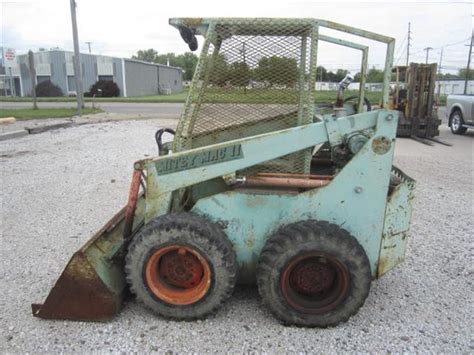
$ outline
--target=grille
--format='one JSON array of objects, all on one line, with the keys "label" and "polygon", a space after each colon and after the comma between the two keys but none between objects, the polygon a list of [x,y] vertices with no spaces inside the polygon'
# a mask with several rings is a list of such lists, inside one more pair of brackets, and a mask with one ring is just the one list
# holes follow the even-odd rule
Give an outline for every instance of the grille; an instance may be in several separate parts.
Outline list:
[{"label": "grille", "polygon": [[[312,27],[295,25],[265,26],[265,20],[260,19],[261,23],[246,22],[223,26],[218,24],[209,28],[184,112],[177,129],[177,151],[199,147],[297,126],[312,122],[315,61],[310,60],[316,51],[311,38],[315,38]],[[249,174],[264,172],[309,173],[311,150],[307,149],[247,169],[244,173]]]}]

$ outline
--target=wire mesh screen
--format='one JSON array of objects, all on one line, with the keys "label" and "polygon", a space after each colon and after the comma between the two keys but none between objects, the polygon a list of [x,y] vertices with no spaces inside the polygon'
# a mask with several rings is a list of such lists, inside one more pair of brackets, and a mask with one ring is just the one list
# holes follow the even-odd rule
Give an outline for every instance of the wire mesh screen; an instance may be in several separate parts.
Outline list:
[{"label": "wire mesh screen", "polygon": [[[310,61],[312,53],[310,30],[291,25],[267,32],[263,26],[259,30],[248,31],[248,24],[230,26],[216,25],[206,37],[217,39],[203,49],[198,69],[183,118],[177,133],[180,137],[183,147],[194,148],[297,126],[312,122],[312,99],[314,80]],[[255,166],[245,171],[246,174],[265,172],[309,173],[310,150],[305,150]]]}]

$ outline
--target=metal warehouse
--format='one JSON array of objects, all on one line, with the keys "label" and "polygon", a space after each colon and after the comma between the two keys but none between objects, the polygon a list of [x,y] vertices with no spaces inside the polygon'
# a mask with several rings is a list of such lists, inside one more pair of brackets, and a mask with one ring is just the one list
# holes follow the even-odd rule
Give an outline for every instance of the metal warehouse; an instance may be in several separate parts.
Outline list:
[{"label": "metal warehouse", "polygon": [[[168,94],[182,91],[182,68],[175,67],[129,59],[81,53],[80,58],[84,91],[87,92],[92,85],[98,80],[114,80],[120,89],[120,96],[138,96]],[[65,95],[75,95],[76,91],[73,63],[74,52],[59,50],[50,50],[48,51],[40,51],[34,54],[37,83],[47,80],[50,80],[62,90]],[[17,67],[12,70],[16,87],[14,91],[17,96],[31,96],[32,87],[28,63],[28,55],[17,55]]]}]

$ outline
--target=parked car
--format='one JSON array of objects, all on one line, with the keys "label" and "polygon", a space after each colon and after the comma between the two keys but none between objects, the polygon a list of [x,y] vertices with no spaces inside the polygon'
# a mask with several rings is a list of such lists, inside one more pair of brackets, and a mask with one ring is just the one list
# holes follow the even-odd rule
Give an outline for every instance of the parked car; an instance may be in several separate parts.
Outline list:
[{"label": "parked car", "polygon": [[447,100],[447,109],[446,111],[448,119],[448,125],[451,129],[452,133],[457,134],[464,134],[468,128],[474,128],[474,95],[448,95]]}]

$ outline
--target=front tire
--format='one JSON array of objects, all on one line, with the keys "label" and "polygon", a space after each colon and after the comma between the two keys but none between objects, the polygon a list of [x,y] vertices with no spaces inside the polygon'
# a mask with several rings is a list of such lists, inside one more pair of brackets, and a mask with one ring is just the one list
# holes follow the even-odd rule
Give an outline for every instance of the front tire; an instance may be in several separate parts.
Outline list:
[{"label": "front tire", "polygon": [[451,121],[450,127],[453,134],[464,134],[467,130],[467,128],[462,126],[463,124],[463,120],[462,113],[458,110],[456,110],[451,114],[450,119],[450,123]]},{"label": "front tire", "polygon": [[257,272],[258,289],[264,303],[275,316],[285,324],[314,327],[323,327],[334,326],[348,319],[357,312],[364,303],[369,293],[371,281],[371,273],[369,261],[363,249],[354,237],[345,230],[333,224],[319,221],[310,220],[295,223],[284,227],[268,239],[260,257]]},{"label": "front tire", "polygon": [[201,318],[215,311],[229,298],[232,293],[236,282],[238,269],[235,252],[231,243],[219,226],[197,215],[189,213],[181,213],[161,216],[149,222],[138,234],[129,245],[125,268],[127,281],[133,294],[152,311],[163,316],[180,320],[188,320]]}]

